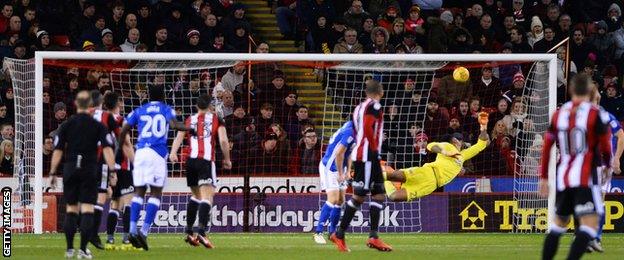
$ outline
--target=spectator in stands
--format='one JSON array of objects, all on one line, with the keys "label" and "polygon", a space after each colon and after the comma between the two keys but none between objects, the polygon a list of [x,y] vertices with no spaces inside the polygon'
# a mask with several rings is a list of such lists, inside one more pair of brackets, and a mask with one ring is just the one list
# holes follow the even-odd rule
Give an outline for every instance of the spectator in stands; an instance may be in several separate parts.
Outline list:
[{"label": "spectator in stands", "polygon": [[607,12],[606,23],[607,24],[608,32],[613,32],[622,28],[622,21],[623,23],[621,12],[621,7],[616,3],[612,3],[609,8]]},{"label": "spectator in stands", "polygon": [[277,107],[275,114],[275,119],[285,125],[289,124],[290,122],[295,120],[297,110],[300,105],[297,100],[298,96],[296,90],[289,90],[286,95],[286,96]]},{"label": "spectator in stands", "polygon": [[198,30],[194,29],[190,29],[187,33],[187,41],[185,46],[183,49],[184,52],[190,52],[194,53],[203,52],[204,47],[200,44],[200,34]]},{"label": "spectator in stands", "polygon": [[7,30],[9,23],[9,19],[12,17],[13,13],[13,7],[11,3],[7,1],[3,5],[2,10],[2,14],[0,17],[0,33],[5,33]]},{"label": "spectator in stands", "polygon": [[310,47],[306,47],[310,51],[318,53],[330,53],[331,49],[330,45],[332,40],[332,31],[327,25],[327,18],[323,15],[319,15],[317,19],[317,23],[312,27],[310,35],[311,35],[312,39]]},{"label": "spectator in stands", "polygon": [[213,14],[208,14],[202,26],[199,27],[200,35],[200,41],[204,45],[214,42],[214,40],[217,34],[221,32],[221,29],[218,23],[217,17]]},{"label": "spectator in stands", "polygon": [[7,114],[7,108],[6,104],[2,103],[0,103],[0,125],[7,124],[9,124],[13,122],[12,118],[8,117]]},{"label": "spectator in stands", "polygon": [[372,45],[371,33],[373,29],[375,26],[374,20],[370,17],[365,19],[364,20],[362,24],[362,30],[358,32],[359,36],[358,37],[358,42],[363,46],[367,46]]},{"label": "spectator in stands", "polygon": [[239,52],[243,53],[248,51],[249,45],[249,41],[248,32],[244,24],[240,23],[239,23],[234,26],[234,31],[226,41],[227,42],[229,42],[231,47],[232,47],[234,52]]},{"label": "spectator in stands", "polygon": [[[438,95],[439,105],[445,107],[448,109],[457,105],[461,99],[468,99],[472,97],[473,89],[471,84],[469,81],[463,82],[454,81],[452,73],[447,75],[440,79],[440,84],[438,88]],[[431,134],[427,134],[431,137]]]},{"label": "spectator in stands", "polygon": [[348,27],[357,31],[361,31],[363,23],[366,18],[370,17],[370,14],[365,11],[363,7],[363,4],[361,0],[353,0],[349,9],[344,13],[343,18],[345,22]]},{"label": "spectator in stands", "polygon": [[113,33],[113,37],[115,40],[115,45],[119,45],[123,43],[123,39],[127,36],[127,30],[125,30],[125,23],[124,19],[125,11],[125,6],[123,2],[118,0],[113,3],[112,9],[106,21],[106,26],[111,29]]},{"label": "spectator in stands", "polygon": [[8,27],[5,33],[5,34],[10,35],[15,34],[19,34],[21,39],[27,36],[23,33],[22,26],[21,18],[16,15],[12,15],[9,19]]},{"label": "spectator in stands", "polygon": [[108,75],[101,75],[98,79],[97,84],[97,88],[103,96],[107,91],[113,90],[111,88],[110,82],[110,79]]},{"label": "spectator in stands", "polygon": [[70,24],[69,30],[71,43],[72,48],[77,49],[78,47],[83,41],[80,37],[82,32],[95,22],[93,21],[96,10],[94,3],[90,1],[84,1],[82,8],[83,8],[81,14],[74,16]]},{"label": "spectator in stands", "polygon": [[277,135],[278,139],[278,149],[289,150],[290,150],[290,141],[289,141],[287,132],[283,129],[282,125],[278,123],[273,123],[268,127]]},{"label": "spectator in stands", "polygon": [[265,131],[265,135],[261,143],[253,149],[250,155],[253,162],[255,162],[255,169],[256,173],[267,174],[283,174],[288,172],[288,154],[289,150],[285,150],[278,145],[278,135],[269,128]]},{"label": "spectator in stands", "polygon": [[154,46],[154,40],[153,36],[156,31],[156,29],[160,22],[153,14],[148,3],[144,1],[140,1],[138,6],[137,15],[138,13],[137,22],[137,27],[144,37],[142,37],[141,42],[146,43],[150,46]]},{"label": "spectator in stands", "polygon": [[466,14],[464,25],[464,27],[469,30],[467,31],[473,32],[477,32],[479,29],[480,25],[480,21],[484,13],[483,14],[483,9],[481,5],[479,4],[474,4],[471,8],[467,9]]},{"label": "spectator in stands", "polygon": [[295,28],[297,17],[296,12],[297,4],[298,0],[277,0],[277,7],[275,11],[276,15],[277,22],[281,35],[287,40],[291,40],[295,39],[296,26]]},{"label": "spectator in stands", "polygon": [[186,36],[186,32],[188,25],[188,21],[184,15],[181,4],[177,3],[172,3],[170,10],[166,17],[163,19],[163,23],[167,30],[168,34],[168,38],[174,46],[179,46],[185,42]]},{"label": "spectator in stands", "polygon": [[527,42],[533,49],[535,43],[543,39],[544,37],[543,25],[542,22],[538,16],[533,16],[531,23],[531,29],[529,33],[527,33]]},{"label": "spectator in stands", "polygon": [[297,143],[301,134],[301,131],[304,129],[303,126],[308,125],[313,125],[312,121],[309,117],[309,109],[306,105],[302,105],[298,107],[296,114],[296,120],[292,120],[285,124],[288,135],[292,148],[297,148]]},{"label": "spectator in stands", "polygon": [[567,14],[562,14],[559,18],[558,28],[557,29],[556,34],[560,36],[558,37],[564,38],[570,35],[571,35],[571,28],[572,22],[571,17]]},{"label": "spectator in stands", "polygon": [[505,98],[501,98],[498,102],[496,111],[489,114],[488,121],[488,132],[491,132],[493,128],[494,129],[496,122],[501,121],[505,116],[509,114],[509,104]]},{"label": "spectator in stands", "polygon": [[474,96],[469,99],[470,112],[472,115],[472,116],[476,117],[481,110],[481,106],[480,99],[478,96]]},{"label": "spectator in stands", "polygon": [[298,161],[300,165],[299,172],[303,174],[309,175],[318,174],[318,165],[320,161],[320,142],[318,142],[318,138],[316,133],[313,128],[308,128],[305,132],[303,136],[303,142],[299,149],[297,155],[299,160]]},{"label": "spectator in stands", "polygon": [[475,116],[471,113],[469,105],[469,101],[464,99],[460,101],[457,111],[457,117],[462,128],[462,132],[466,140],[471,143],[475,142],[479,134],[479,124]]},{"label": "spectator in stands", "polygon": [[245,130],[246,125],[249,120],[246,115],[245,107],[240,103],[234,105],[234,109],[232,114],[224,118],[226,125],[227,130],[229,135],[233,136],[237,135]]},{"label": "spectator in stands", "polygon": [[429,136],[430,140],[437,141],[441,141],[441,137],[445,134],[446,128],[449,124],[449,120],[447,116],[440,113],[439,108],[438,101],[434,98],[430,98],[427,106],[427,110],[425,119],[424,124],[424,132]]},{"label": "spectator in stands", "polygon": [[30,47],[31,52],[51,50],[50,37],[48,32],[44,30],[41,30],[36,33],[36,41],[34,45],[31,45],[31,49]]},{"label": "spectator in stands", "polygon": [[228,90],[225,90],[221,96],[221,101],[216,107],[216,111],[219,118],[225,118],[229,116],[234,113],[235,106],[234,103],[234,97],[232,92]]},{"label": "spectator in stands", "polygon": [[21,40],[18,40],[13,47],[13,55],[10,57],[17,59],[26,59],[30,58],[28,55],[27,51],[27,47],[25,43]]},{"label": "spectator in stands", "polygon": [[93,18],[94,23],[85,29],[81,34],[80,39],[85,40],[87,40],[97,44],[101,43],[101,34],[102,30],[106,28],[106,25],[105,20],[103,16],[96,15],[94,20]]},{"label": "spectator in stands", "polygon": [[389,32],[385,28],[381,27],[376,27],[372,30],[371,35],[372,45],[365,46],[365,52],[370,53],[395,53],[394,47],[388,44],[389,38]]},{"label": "spectator in stands", "polygon": [[524,0],[513,0],[511,13],[513,14],[514,20],[517,25],[524,29],[528,28],[528,17],[529,17],[526,13],[524,9]]},{"label": "spectator in stands", "polygon": [[413,4],[410,9],[409,12],[408,16],[405,21],[406,32],[409,33],[416,33],[422,36],[425,32],[424,26],[425,22],[423,18],[422,18],[420,14],[421,10],[419,6],[417,4]]},{"label": "spectator in stands", "polygon": [[448,49],[448,52],[453,53],[469,53],[473,52],[472,44],[472,38],[469,32],[465,28],[461,28],[457,27],[459,28],[455,28],[451,34],[450,41]]},{"label": "spectator in stands", "polygon": [[492,68],[491,64],[487,63],[482,67],[481,76],[478,81],[474,83],[474,87],[475,95],[481,98],[481,104],[485,107],[495,107],[498,100],[503,94],[505,89],[501,84],[498,78],[493,76]]},{"label": "spectator in stands", "polygon": [[502,120],[506,127],[509,131],[508,133],[513,137],[517,137],[518,133],[524,128],[524,124],[527,120],[526,106],[521,99],[517,99],[513,101],[511,108],[512,107],[510,114],[505,116]]},{"label": "spectator in stands", "polygon": [[253,150],[260,142],[262,138],[256,131],[255,123],[255,119],[252,117],[247,117],[246,122],[244,126],[244,130],[237,134],[233,136],[232,140],[234,141],[234,149],[240,152],[241,157],[239,169],[244,170],[249,170],[254,169],[255,165],[253,163],[256,159],[253,154]]},{"label": "spectator in stands", "polygon": [[233,93],[243,93],[243,88],[242,90],[243,85],[244,77],[246,70],[246,64],[243,62],[239,62],[228,70],[226,74],[222,77],[221,82],[223,84],[223,88],[232,92]]},{"label": "spectator in stands", "polygon": [[525,83],[525,78],[521,71],[519,71],[514,75],[513,82],[513,86],[503,94],[503,98],[504,98],[511,104],[515,99],[523,96],[524,85]]},{"label": "spectator in stands", "polygon": [[404,51],[404,53],[411,54],[419,54],[424,52],[422,47],[417,43],[416,39],[416,35],[413,33],[405,33],[403,39],[403,41],[396,46],[397,53],[400,49]]},{"label": "spectator in stands", "polygon": [[[514,168],[514,164],[509,162],[513,162],[513,157],[515,156],[515,152],[512,153],[513,149],[512,143],[513,137],[509,134],[509,130],[503,121],[499,121],[495,123],[495,127],[492,131],[492,141],[494,145],[493,153],[497,151],[501,156],[491,155],[493,160],[497,157],[504,161],[504,168],[500,161],[497,168],[501,169],[505,169],[504,173],[513,174],[513,171],[509,171]],[[497,165],[494,162],[493,165]]]},{"label": "spectator in stands", "polygon": [[574,29],[573,34],[573,40],[570,44],[570,59],[577,65],[583,66],[590,53],[595,53],[595,51],[590,44],[585,41],[584,31],[581,29]]},{"label": "spectator in stands", "polygon": [[561,13],[560,6],[554,3],[550,3],[552,4],[549,4],[546,10],[546,17],[542,16],[541,18],[544,24],[544,28],[549,27],[553,28],[553,29],[558,26],[559,17]]},{"label": "spectator in stands", "polygon": [[508,14],[504,17],[503,22],[503,26],[498,28],[496,36],[497,41],[502,43],[509,42],[510,42],[511,39],[510,34],[511,36],[511,31],[516,25],[513,15]]},{"label": "spectator in stands", "polygon": [[110,29],[106,28],[101,32],[101,40],[102,44],[100,48],[104,51],[113,52],[121,51],[121,49],[115,44],[114,39],[115,41],[113,32]]},{"label": "spectator in stands", "polygon": [[588,59],[585,63],[582,71],[580,72],[586,75],[592,80],[595,82],[596,86],[600,89],[602,89],[604,81],[601,74],[597,72],[597,66],[592,60]]},{"label": "spectator in stands", "polygon": [[404,122],[405,118],[399,116],[399,110],[398,106],[392,100],[391,103],[387,108],[387,112],[384,114],[383,135],[382,154],[382,158],[388,162],[395,162],[399,139],[399,135],[398,132]]},{"label": "spectator in stands", "polygon": [[392,22],[392,27],[390,31],[390,37],[388,43],[388,44],[392,46],[396,46],[402,42],[403,40],[405,30],[404,25],[404,20],[401,18],[397,18]]},{"label": "spectator in stands", "polygon": [[612,83],[606,87],[606,96],[603,96],[601,99],[600,105],[607,111],[615,116],[620,121],[624,119],[624,98],[621,93],[618,93],[617,89],[616,84]]},{"label": "spectator in stands", "polygon": [[156,28],[155,36],[155,40],[153,46],[151,47],[151,51],[154,52],[169,52],[174,51],[174,48],[171,43],[168,39],[168,32],[166,27],[162,26]]},{"label": "spectator in stands", "polygon": [[[485,35],[492,36],[492,40],[494,40],[493,36],[497,33],[493,26],[493,19],[491,15],[487,13],[486,13],[481,16],[479,23],[479,28],[477,28],[474,32],[473,30],[473,34],[478,35]],[[474,37],[475,39],[478,37]]]},{"label": "spectator in stands", "polygon": [[270,103],[274,107],[280,107],[285,98],[290,94],[290,88],[286,84],[285,80],[285,76],[283,72],[277,69],[274,73],[273,78],[271,82],[268,86],[264,86],[261,90],[262,92],[260,93],[258,98],[260,103]]},{"label": "spectator in stands", "polygon": [[45,177],[49,174],[49,170],[51,165],[51,161],[52,155],[54,148],[53,137],[49,136],[46,134],[44,137],[42,153],[43,153],[43,173]]},{"label": "spectator in stands", "polygon": [[0,126],[0,133],[3,141],[4,140],[10,140],[12,141],[14,137],[14,128],[11,122],[7,122],[9,123],[5,123]]},{"label": "spectator in stands", "polygon": [[62,102],[57,102],[54,106],[54,117],[50,120],[50,124],[48,129],[43,129],[46,134],[51,132],[57,129],[67,118],[67,110],[66,105]]},{"label": "spectator in stands", "polygon": [[[254,85],[259,87],[259,91],[263,91],[265,87],[269,86],[273,79],[275,74],[279,69],[278,62],[263,62],[261,63],[255,64],[251,67],[251,71],[252,81]],[[269,53],[270,47],[267,42],[259,42],[256,48],[256,53]]]},{"label": "spectator in stands", "polygon": [[446,132],[448,134],[460,133],[463,134],[463,130],[461,124],[460,126],[460,121],[458,115],[454,114],[450,116],[449,123]]},{"label": "spectator in stands", "polygon": [[451,28],[451,24],[453,21],[453,16],[451,12],[447,10],[442,13],[439,18],[437,17],[429,17],[426,22],[427,40],[427,53],[443,53],[447,52],[448,48],[448,43],[449,39],[447,33],[447,31]]},{"label": "spectator in stands", "polygon": [[[368,0],[368,11],[373,19],[377,19],[378,26],[385,26],[380,24],[379,23],[379,19],[385,19],[390,18],[392,19],[401,16],[400,10],[400,6],[397,0]],[[393,22],[390,20],[388,26]],[[390,30],[390,27],[386,27],[387,30]],[[390,11],[392,14],[388,15]]]},{"label": "spectator in stands", "polygon": [[136,52],[136,48],[139,43],[140,35],[139,29],[133,28],[128,31],[127,37],[124,43],[119,46],[122,51],[125,52]]},{"label": "spectator in stands", "polygon": [[[510,37],[510,41],[512,44],[512,49],[513,53],[530,53],[532,49],[530,45],[524,40],[524,30],[519,26],[515,26],[511,31]],[[516,1],[518,0],[513,0]]]},{"label": "spectator in stands", "polygon": [[1,176],[6,177],[13,176],[13,171],[15,162],[14,155],[14,149],[13,142],[5,138],[0,144],[0,172]]},{"label": "spectator in stands", "polygon": [[546,53],[551,49],[557,44],[555,32],[553,28],[549,26],[546,26],[543,30],[544,38],[534,43],[533,48],[533,52],[540,53]]},{"label": "spectator in stands", "polygon": [[277,122],[273,115],[274,109],[273,105],[269,103],[263,103],[260,109],[260,114],[255,121],[257,126],[256,128],[258,132],[263,133],[267,131],[268,128],[269,130],[270,125]]},{"label": "spectator in stands", "polygon": [[596,63],[598,66],[598,70],[601,71],[611,60],[613,53],[612,53],[615,42],[612,34],[608,33],[607,23],[602,20],[596,23],[596,32],[588,41],[592,49],[596,50]]},{"label": "spectator in stands", "polygon": [[354,29],[348,29],[344,31],[344,36],[341,41],[334,46],[333,53],[362,53],[364,48],[358,41],[357,35],[357,31]]},{"label": "spectator in stands", "polygon": [[231,8],[232,13],[223,19],[223,29],[226,34],[233,34],[235,31],[237,26],[242,26],[246,32],[250,32],[252,28],[250,23],[245,16],[245,7],[241,4],[234,4]]}]

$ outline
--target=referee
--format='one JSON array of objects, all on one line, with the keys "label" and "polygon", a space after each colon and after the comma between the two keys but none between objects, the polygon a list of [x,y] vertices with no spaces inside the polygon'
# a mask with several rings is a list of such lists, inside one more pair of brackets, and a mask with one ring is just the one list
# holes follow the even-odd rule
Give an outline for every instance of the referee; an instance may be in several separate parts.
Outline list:
[{"label": "referee", "polygon": [[[98,181],[96,176],[97,166],[97,146],[101,144],[103,154],[109,169],[115,169],[115,160],[112,148],[114,138],[108,134],[106,128],[89,114],[89,109],[94,105],[88,91],[81,91],[76,95],[75,104],[77,113],[61,125],[54,140],[55,149],[53,153],[50,172],[52,187],[56,187],[56,172],[63,156],[65,160],[63,171],[63,194],[67,203],[64,229],[67,245],[66,257],[74,257],[73,240],[77,227],[79,208],[78,203],[80,203],[80,226],[81,234],[80,249],[77,254],[79,258],[91,259],[92,255],[86,247],[90,237],[94,218],[93,213],[98,191],[97,186]],[[116,185],[116,175],[115,171],[110,171],[111,185]]]}]

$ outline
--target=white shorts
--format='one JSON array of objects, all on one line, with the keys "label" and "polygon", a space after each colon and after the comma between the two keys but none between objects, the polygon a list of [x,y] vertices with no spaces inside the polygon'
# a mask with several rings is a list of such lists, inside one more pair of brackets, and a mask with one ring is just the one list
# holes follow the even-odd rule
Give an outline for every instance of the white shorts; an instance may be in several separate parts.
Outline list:
[{"label": "white shorts", "polygon": [[150,148],[141,148],[136,151],[135,154],[133,174],[133,182],[135,187],[139,187],[148,185],[155,187],[163,187],[167,177],[167,163],[165,158],[161,157],[157,152]]},{"label": "white shorts", "polygon": [[598,174],[599,185],[601,186],[601,192],[606,193],[610,192],[611,188],[611,181],[613,173],[611,169],[608,173],[604,174],[603,173],[604,166],[601,166],[597,168]]},{"label": "white shorts", "polygon": [[320,184],[321,190],[328,191],[336,190],[340,190],[344,191],[347,187],[346,182],[340,183],[338,181],[338,174],[339,173],[330,171],[330,169],[326,168],[324,164],[320,161],[319,166]]}]

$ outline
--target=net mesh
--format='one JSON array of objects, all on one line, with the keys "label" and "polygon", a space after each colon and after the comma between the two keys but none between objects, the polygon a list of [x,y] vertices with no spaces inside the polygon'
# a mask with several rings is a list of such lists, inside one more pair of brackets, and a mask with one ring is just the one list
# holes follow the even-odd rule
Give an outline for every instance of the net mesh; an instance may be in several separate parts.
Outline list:
[{"label": "net mesh", "polygon": [[[147,101],[147,89],[159,85],[165,88],[168,103],[175,108],[181,121],[194,112],[194,99],[201,94],[211,94],[215,111],[224,118],[232,148],[233,170],[220,170],[221,155],[217,153],[217,171],[220,177],[219,197],[223,203],[212,209],[229,220],[213,216],[213,228],[225,231],[240,231],[245,224],[249,231],[264,232],[282,231],[271,225],[291,225],[295,231],[311,231],[310,214],[314,225],[325,196],[321,195],[311,204],[301,193],[318,192],[318,161],[329,138],[350,117],[354,107],[364,99],[363,87],[366,79],[377,79],[384,85],[385,93],[382,103],[385,116],[383,158],[389,166],[398,169],[420,166],[436,158],[425,150],[427,143],[441,141],[445,135],[455,132],[463,133],[467,145],[474,144],[478,135],[477,111],[490,112],[490,124],[488,128],[492,143],[485,151],[465,164],[465,178],[473,180],[458,190],[440,188],[436,191],[500,191],[479,179],[497,179],[513,180],[505,190],[512,194],[516,209],[512,212],[513,230],[519,232],[542,231],[535,227],[536,214],[519,214],[518,211],[537,211],[546,207],[546,200],[537,197],[538,168],[541,135],[548,125],[548,63],[490,63],[500,89],[488,92],[478,88],[486,64],[415,61],[318,63],[314,62],[296,62],[184,61],[45,61],[44,66],[44,122],[34,120],[34,62],[7,59],[4,66],[10,73],[16,96],[16,184],[16,194],[24,216],[33,216],[27,211],[34,197],[30,183],[35,175],[34,155],[25,153],[34,150],[34,124],[43,122],[44,136],[56,129],[63,120],[57,118],[56,102],[64,102],[68,118],[73,113],[72,98],[77,89],[97,89],[119,93],[123,101],[123,116]],[[462,220],[449,216],[449,207],[465,207],[460,202],[447,201],[441,206],[448,193],[441,193],[407,203],[387,203],[382,215],[381,232],[422,232],[448,230]],[[164,222],[155,225],[155,232],[181,232],[188,193],[172,193],[167,190],[161,213],[181,218],[178,225],[172,226]],[[179,186],[185,187],[184,161],[189,151],[184,143],[179,155],[181,163],[169,163],[169,177],[178,178]],[[452,79],[453,68],[462,65],[470,70],[470,90]],[[368,232],[368,206],[365,205],[352,224],[354,232]],[[526,82],[519,93],[509,93],[514,72],[525,71]],[[307,148],[301,132],[308,128],[314,128],[319,138],[311,148]],[[509,127],[498,137],[496,128],[499,121]],[[276,135],[277,143],[271,148],[265,144]],[[24,217],[24,225],[32,227],[32,217]],[[271,113],[263,113],[262,107],[273,107]],[[242,193],[245,185],[249,185],[250,193]],[[523,104],[513,113],[515,102]],[[169,134],[170,143],[175,134],[172,130]],[[499,103],[508,105],[501,110]],[[243,113],[235,113],[240,106]],[[298,221],[289,221],[294,216]]]}]

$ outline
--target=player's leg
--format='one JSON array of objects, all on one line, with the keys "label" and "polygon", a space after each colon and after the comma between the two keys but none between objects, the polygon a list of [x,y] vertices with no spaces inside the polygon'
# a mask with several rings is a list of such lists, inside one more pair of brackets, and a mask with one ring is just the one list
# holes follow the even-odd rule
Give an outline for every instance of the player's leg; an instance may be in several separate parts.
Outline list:
[{"label": "player's leg", "polygon": [[92,257],[90,252],[87,248],[88,241],[92,240],[93,234],[92,235],[94,220],[94,205],[97,200],[97,186],[98,182],[96,178],[96,174],[92,173],[91,175],[84,171],[81,177],[79,193],[80,213],[80,228],[81,232],[80,249],[78,252],[78,257],[90,259]]},{"label": "player's leg", "polygon": [[[112,246],[114,243],[114,237],[115,231],[120,214],[118,208],[120,207],[120,203],[118,195],[117,197],[115,194],[111,200],[109,207],[109,214],[108,212],[106,227],[107,225],[107,233],[106,248],[109,249],[111,244]],[[115,190],[114,193],[116,192]]]},{"label": "player's leg", "polygon": [[[598,227],[597,234],[596,238],[591,241],[588,248],[591,251],[604,252],[604,250],[601,243],[604,223],[605,223],[605,215],[603,210],[603,214],[599,215],[599,222]],[[599,167],[598,176],[600,176],[599,181],[601,184],[601,198],[604,203],[605,197],[607,192],[609,192],[611,188],[611,184],[612,172],[603,172],[603,167]]]},{"label": "player's leg", "polygon": [[137,150],[135,154],[134,167],[132,174],[134,186],[135,194],[131,200],[130,209],[129,235],[129,239],[133,246],[140,249],[143,246],[137,241],[138,231],[137,224],[140,217],[140,212],[143,205],[147,186],[146,182],[148,178],[148,174],[151,169],[149,166],[151,165],[150,158],[146,152],[149,148],[143,148]]},{"label": "player's leg", "polygon": [[578,217],[580,226],[575,233],[575,237],[568,255],[568,259],[580,259],[585,252],[590,241],[594,239],[597,235],[597,231],[599,222],[599,215],[603,214],[604,210],[604,206],[601,199],[600,187],[595,186],[591,188],[576,188],[574,203],[574,214]]},{"label": "player's leg", "polygon": [[131,201],[134,196],[134,187],[131,192],[127,194],[121,196],[120,200],[119,211],[122,212],[122,219],[123,229],[122,242],[125,246],[126,245],[130,242],[129,241],[128,237],[130,228],[131,205]]},{"label": "player's leg", "polygon": [[79,194],[78,183],[74,180],[77,178],[66,170],[65,169],[65,174],[63,180],[63,191],[64,197],[67,203],[65,220],[64,225],[64,230],[66,241],[67,246],[66,251],[66,257],[70,258],[74,256],[74,245],[73,245],[75,234],[77,230],[79,209],[78,204],[78,198]]},{"label": "player's leg", "polygon": [[385,174],[384,188],[389,199],[393,201],[407,201],[407,195],[405,191],[397,188],[394,183],[395,182],[405,183],[406,179],[405,170],[396,170],[393,172],[389,172]]},{"label": "player's leg", "polygon": [[321,183],[321,190],[325,191],[327,199],[323,204],[320,211],[319,221],[318,221],[314,236],[314,239],[317,244],[326,244],[326,242],[322,235],[324,230],[325,224],[330,218],[331,213],[334,208],[335,203],[334,205],[333,201],[337,200],[338,196],[337,174],[329,172],[322,162],[319,165],[319,172]]},{"label": "player's leg", "polygon": [[102,165],[99,167],[98,182],[98,194],[96,203],[94,206],[94,215],[93,226],[91,232],[92,236],[90,241],[96,248],[101,249],[105,249],[98,234],[99,232],[99,228],[101,223],[104,205],[107,199],[108,177],[108,165]]},{"label": "player's leg", "polygon": [[338,196],[336,201],[334,201],[334,207],[331,212],[329,217],[330,221],[329,232],[331,234],[335,232],[340,219],[342,204],[344,203],[345,199],[346,184],[341,184],[341,185],[338,191]]},{"label": "player's leg", "polygon": [[206,236],[206,232],[208,228],[208,224],[211,218],[211,211],[214,197],[216,180],[216,168],[213,162],[202,160],[198,160],[202,165],[203,170],[199,172],[199,176],[198,183],[200,192],[201,200],[199,207],[199,216],[198,241],[207,248],[213,248],[214,246]]},{"label": "player's leg", "polygon": [[556,213],[553,224],[549,226],[542,250],[542,260],[548,260],[553,259],[559,246],[559,242],[561,235],[567,231],[567,227],[571,219],[570,217],[574,211],[573,196],[570,191],[567,189],[563,191],[557,191],[555,200]]},{"label": "player's leg", "polygon": [[381,166],[377,160],[370,163],[370,168],[371,184],[370,182],[371,201],[369,204],[369,219],[370,227],[369,238],[366,245],[381,251],[391,251],[392,247],[383,242],[378,236],[378,232],[381,214],[383,210],[386,197],[386,194],[384,186],[384,181]]},{"label": "player's leg", "polygon": [[370,162],[353,162],[354,169],[355,173],[352,184],[354,193],[350,200],[346,204],[344,215],[342,216],[340,224],[338,228],[335,233],[335,236],[339,239],[344,239],[344,235],[350,224],[355,214],[360,208],[362,203],[364,202],[365,198],[369,193],[369,188],[365,187],[365,183],[369,183],[370,179],[366,179],[366,177],[370,177],[370,174],[365,173],[366,163],[370,164]]},{"label": "player's leg", "polygon": [[197,247],[199,245],[194,234],[193,228],[197,215],[198,210],[201,200],[201,195],[199,189],[196,163],[196,159],[189,159],[186,163],[186,175],[187,185],[190,189],[192,194],[189,199],[187,203],[187,222],[185,242]]}]

